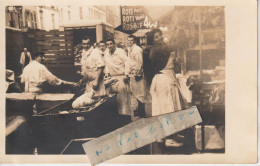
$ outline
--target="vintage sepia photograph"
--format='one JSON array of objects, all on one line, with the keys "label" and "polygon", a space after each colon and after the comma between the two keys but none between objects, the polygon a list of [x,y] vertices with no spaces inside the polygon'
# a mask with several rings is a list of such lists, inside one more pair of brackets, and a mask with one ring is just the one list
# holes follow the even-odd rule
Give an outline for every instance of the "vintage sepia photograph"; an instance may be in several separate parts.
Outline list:
[{"label": "vintage sepia photograph", "polygon": [[133,156],[179,155],[194,156],[207,154],[226,155],[230,153],[227,142],[227,135],[231,134],[231,130],[226,130],[228,122],[226,98],[227,48],[231,42],[227,42],[227,7],[223,5],[166,5],[162,6],[113,4],[109,5],[96,5],[80,4],[70,5],[63,3],[52,5],[5,5],[5,24],[4,29],[5,37],[5,98],[4,117],[5,121],[4,140],[4,154],[9,156],[24,155],[35,157],[47,155],[74,156],[84,155],[92,165],[100,164],[122,155]]},{"label": "vintage sepia photograph", "polygon": [[[160,137],[145,135],[152,138],[149,142],[133,140],[139,138],[136,131],[132,137],[124,137],[120,135],[120,141],[126,139],[124,143],[133,142],[130,149],[121,153],[138,155],[171,154],[220,153],[225,153],[225,11],[223,6],[164,6],[160,7],[150,6],[61,6],[6,6],[5,10],[6,24],[6,130],[5,154],[30,154],[34,155],[49,154],[86,154],[89,148],[84,149],[82,144],[93,141],[97,138],[132,124],[131,128],[142,128],[147,121],[156,121],[156,117],[185,110],[191,108],[196,108],[202,120],[198,123],[178,129]],[[176,120],[160,124],[161,129]],[[97,149],[96,156],[102,155],[102,150]],[[142,120],[146,122],[140,126],[136,125]],[[178,125],[185,125],[184,121]]]}]

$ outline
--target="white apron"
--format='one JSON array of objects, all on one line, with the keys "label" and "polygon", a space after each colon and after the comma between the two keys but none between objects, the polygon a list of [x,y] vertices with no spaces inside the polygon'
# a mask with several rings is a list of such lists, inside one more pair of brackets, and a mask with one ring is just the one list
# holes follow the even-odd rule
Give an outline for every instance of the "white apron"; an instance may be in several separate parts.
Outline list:
[{"label": "white apron", "polygon": [[174,72],[174,67],[173,62],[174,58],[171,54],[167,63],[166,67],[157,74],[153,78],[150,90],[150,92],[152,96],[152,116],[154,116],[168,113],[173,112],[187,108],[187,103],[182,94],[181,95],[180,87],[178,83]]}]

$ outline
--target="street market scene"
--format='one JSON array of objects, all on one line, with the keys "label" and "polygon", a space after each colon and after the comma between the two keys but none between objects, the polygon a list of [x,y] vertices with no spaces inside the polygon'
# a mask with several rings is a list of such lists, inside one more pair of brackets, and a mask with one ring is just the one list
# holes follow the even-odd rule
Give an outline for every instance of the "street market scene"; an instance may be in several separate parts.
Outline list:
[{"label": "street market scene", "polygon": [[[6,131],[5,154],[87,154],[92,163],[97,164],[122,154],[133,155],[183,154],[212,153],[225,153],[225,8],[220,6],[71,6],[62,5],[58,6],[6,6],[6,82],[5,86],[6,94]],[[114,148],[113,155],[105,156],[105,152]],[[95,158],[104,155],[102,159]],[[96,149],[99,145],[104,148]]]}]

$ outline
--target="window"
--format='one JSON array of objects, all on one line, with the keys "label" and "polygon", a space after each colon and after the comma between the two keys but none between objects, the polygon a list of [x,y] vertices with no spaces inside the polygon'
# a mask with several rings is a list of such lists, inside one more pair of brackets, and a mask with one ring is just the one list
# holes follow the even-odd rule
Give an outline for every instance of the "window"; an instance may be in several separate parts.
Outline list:
[{"label": "window", "polygon": [[41,29],[44,29],[43,18],[43,11],[40,11],[40,19]]},{"label": "window", "polygon": [[53,13],[52,16],[52,28],[55,29],[55,17]]},{"label": "window", "polygon": [[61,14],[60,12],[61,16],[61,20],[63,23],[63,9],[61,7]]},{"label": "window", "polygon": [[30,13],[29,12],[25,12],[25,27],[27,28],[32,26],[30,26],[30,22],[29,19],[30,21],[29,16]]},{"label": "window", "polygon": [[14,27],[14,22],[12,17],[12,13],[10,12],[8,12],[8,17],[9,25],[10,27]]},{"label": "window", "polygon": [[71,13],[72,12],[68,11],[68,19],[71,20]]},{"label": "window", "polygon": [[83,16],[82,7],[79,7],[79,12],[81,21],[83,18]]},{"label": "window", "polygon": [[18,14],[19,28],[22,28],[23,26],[23,14],[21,13]]},{"label": "window", "polygon": [[29,18],[30,22],[30,26],[33,30],[34,28],[33,15],[32,13],[28,14],[30,15]]}]

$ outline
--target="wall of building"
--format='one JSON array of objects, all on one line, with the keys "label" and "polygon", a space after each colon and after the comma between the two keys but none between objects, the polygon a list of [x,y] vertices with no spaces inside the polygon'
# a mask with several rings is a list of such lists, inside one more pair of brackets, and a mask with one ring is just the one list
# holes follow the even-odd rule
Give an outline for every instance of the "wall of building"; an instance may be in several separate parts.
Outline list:
[{"label": "wall of building", "polygon": [[106,22],[106,14],[101,8],[97,8],[93,6],[89,6],[85,5],[87,6],[59,6],[59,13],[60,21],[60,25],[64,25],[73,24],[90,20],[99,20],[105,22]]},{"label": "wall of building", "polygon": [[46,31],[52,30],[59,29],[60,18],[59,17],[59,10],[57,8],[49,6],[37,6],[37,22],[39,26],[39,29],[44,30],[48,30]]},{"label": "wall of building", "polygon": [[6,69],[8,69],[12,70],[17,74],[21,74],[20,57],[22,50],[23,52],[24,44],[24,40],[25,34],[20,30],[10,29],[6,29],[6,65]]}]

